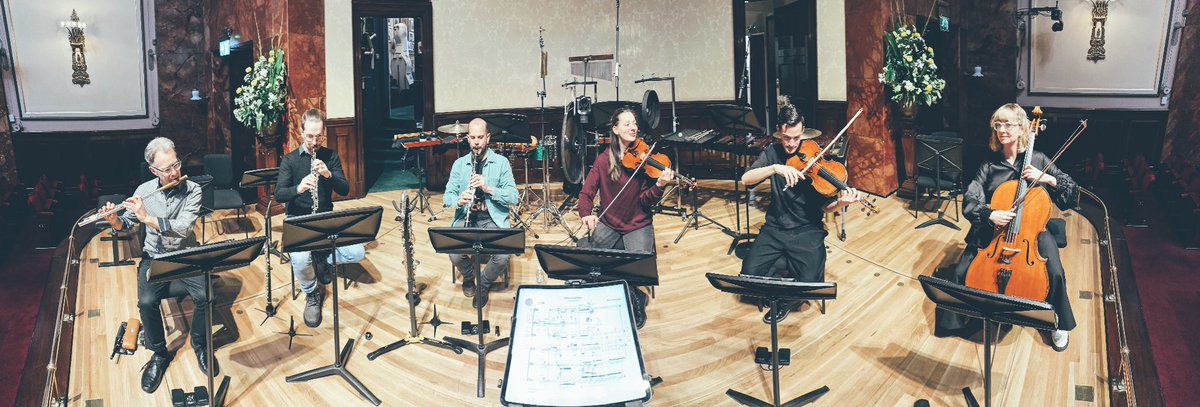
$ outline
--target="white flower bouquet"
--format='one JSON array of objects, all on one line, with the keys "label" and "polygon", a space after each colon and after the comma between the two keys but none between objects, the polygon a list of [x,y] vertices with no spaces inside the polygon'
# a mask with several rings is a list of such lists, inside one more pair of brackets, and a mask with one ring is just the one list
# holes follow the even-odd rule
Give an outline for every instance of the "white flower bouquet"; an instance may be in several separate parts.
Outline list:
[{"label": "white flower bouquet", "polygon": [[257,130],[260,135],[277,125],[285,110],[285,100],[287,92],[285,84],[287,74],[283,50],[272,49],[265,55],[261,55],[252,67],[247,67],[244,79],[246,83],[236,90],[234,117],[240,122],[246,126]]},{"label": "white flower bouquet", "polygon": [[910,25],[898,25],[894,31],[885,34],[884,70],[878,76],[879,80],[892,95],[891,100],[907,108],[918,104],[930,106],[938,102],[942,97],[945,81],[937,76],[937,66],[933,60],[934,50],[926,44],[924,38]]}]

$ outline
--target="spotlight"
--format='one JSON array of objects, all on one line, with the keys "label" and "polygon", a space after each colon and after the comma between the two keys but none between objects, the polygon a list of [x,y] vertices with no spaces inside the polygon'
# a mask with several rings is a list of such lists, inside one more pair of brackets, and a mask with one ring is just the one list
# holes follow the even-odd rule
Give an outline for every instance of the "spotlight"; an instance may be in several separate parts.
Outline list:
[{"label": "spotlight", "polygon": [[1051,28],[1053,32],[1060,32],[1063,30],[1064,26],[1063,22],[1060,20],[1056,21],[1055,21]]}]

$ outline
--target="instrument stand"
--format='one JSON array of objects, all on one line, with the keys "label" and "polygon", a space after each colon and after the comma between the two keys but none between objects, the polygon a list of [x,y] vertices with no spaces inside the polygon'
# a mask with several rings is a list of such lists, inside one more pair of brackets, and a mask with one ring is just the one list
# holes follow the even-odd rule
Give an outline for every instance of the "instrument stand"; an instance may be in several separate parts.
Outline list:
[{"label": "instrument stand", "polygon": [[[985,395],[984,406],[991,407],[991,390],[993,333],[991,327],[994,322],[1034,328],[1040,330],[1057,330],[1057,317],[1051,305],[1045,302],[1036,301],[978,290],[930,276],[918,276],[919,280],[927,297],[941,309],[967,316],[982,319],[985,328],[984,359],[984,378]],[[979,404],[969,387],[963,387],[962,391],[967,406],[978,407]]]},{"label": "instrument stand", "polygon": [[417,149],[418,156],[416,162],[416,176],[419,182],[419,186],[416,199],[416,209],[418,213],[423,211],[428,212],[431,216],[431,221],[436,219],[437,214],[433,212],[432,206],[429,200],[426,185],[428,182],[428,174],[425,168],[425,160],[426,152],[421,147]]},{"label": "instrument stand", "polygon": [[[336,253],[336,248],[375,240],[381,221],[382,207],[375,206],[293,217],[284,220],[283,249],[290,252],[309,251],[326,248],[332,253]],[[343,348],[340,344],[340,331],[338,285],[335,281],[332,285],[333,300],[334,364],[316,368],[286,377],[286,383],[302,382],[333,375],[338,375],[356,390],[361,396],[377,407],[382,402],[354,376],[346,367],[354,343],[354,339],[349,339]],[[335,273],[336,280],[338,256],[334,255],[331,266]]]},{"label": "instrument stand", "polygon": [[405,241],[407,263],[408,289],[405,297],[409,305],[410,315],[410,332],[408,336],[371,352],[367,355],[368,360],[373,360],[382,355],[410,344],[424,344],[450,350],[459,355],[463,352],[462,348],[444,341],[422,336],[419,331],[416,315],[416,307],[420,300],[420,294],[416,286],[414,259],[412,259],[411,224],[409,215],[412,209],[409,197],[404,197],[405,209],[402,213],[404,217]]},{"label": "instrument stand", "polygon": [[[152,263],[148,278],[149,283],[165,283],[179,279],[203,275],[205,279],[205,297],[212,299],[212,275],[217,272],[248,266],[261,254],[266,237],[255,237],[248,239],[216,243],[172,252],[155,259]],[[210,368],[207,377],[207,388],[212,396],[209,405],[216,407],[222,406],[231,378],[227,374],[222,380],[219,388],[214,387],[214,381],[212,370],[215,351],[213,344],[212,315],[215,301],[209,301],[207,307],[207,328],[205,334],[207,364]]]},{"label": "instrument stand", "polygon": [[[710,273],[705,274],[714,287],[721,291],[739,295],[761,298],[767,301],[770,305],[769,313],[780,307],[789,307],[794,301],[813,300],[831,300],[836,298],[836,284],[824,282],[810,283],[778,278],[747,276],[732,276]],[[772,373],[772,401],[768,402],[731,389],[727,390],[726,395],[740,404],[755,407],[778,407],[783,406],[796,407],[806,405],[815,401],[830,390],[828,386],[822,386],[787,402],[781,403],[779,376],[781,350],[778,346],[778,321],[772,320],[771,329],[770,369]],[[782,349],[790,353],[789,349]]]},{"label": "instrument stand", "polygon": [[[266,304],[264,309],[256,309],[265,314],[264,320],[260,322],[260,326],[277,314],[277,308],[272,296],[272,269],[270,259],[272,254],[278,257],[281,265],[285,261],[290,261],[283,252],[276,249],[272,236],[272,215],[270,210],[274,203],[273,199],[272,186],[277,181],[278,167],[252,170],[244,172],[238,188],[248,188],[261,186],[265,188],[268,200],[264,217],[264,225],[266,242],[263,247],[262,255],[266,256]],[[290,289],[293,301],[297,298],[294,273],[292,273]]]},{"label": "instrument stand", "polygon": [[293,343],[294,337],[299,336],[312,336],[311,334],[307,334],[297,333],[294,322],[294,316],[290,316],[289,321],[289,327],[288,331],[284,332],[277,332],[275,334],[288,335],[288,350],[290,351]]},{"label": "instrument stand", "polygon": [[[937,217],[924,222],[914,228],[919,229],[929,226],[936,225],[946,226],[954,230],[961,230],[959,226],[945,218],[945,201],[941,189],[944,162],[948,170],[962,173],[961,163],[962,159],[961,139],[929,135],[918,135],[917,138],[918,160],[916,164],[919,173],[921,169],[928,169],[928,161],[933,160],[934,180],[934,188],[938,210]],[[921,189],[914,186],[914,201],[920,200],[916,192]],[[914,208],[915,212],[923,208]]]},{"label": "instrument stand", "polygon": [[[473,254],[473,268],[476,281],[474,297],[481,296],[482,278],[480,256],[484,254],[519,254],[524,252],[524,230],[518,228],[512,229],[490,228],[449,227],[447,228],[429,228],[430,242],[438,254]],[[463,323],[463,333],[477,335],[477,343],[458,338],[442,337],[445,342],[476,354],[478,359],[477,372],[477,397],[481,398],[485,396],[484,380],[486,359],[487,354],[508,345],[508,337],[486,343],[483,336],[491,330],[489,321],[483,319],[483,308],[476,308],[477,324]]]}]

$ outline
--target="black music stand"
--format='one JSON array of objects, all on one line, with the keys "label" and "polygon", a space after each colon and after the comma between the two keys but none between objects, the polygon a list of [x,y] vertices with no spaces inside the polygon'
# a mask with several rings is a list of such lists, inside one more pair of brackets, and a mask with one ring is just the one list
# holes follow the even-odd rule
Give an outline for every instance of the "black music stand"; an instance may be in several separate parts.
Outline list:
[{"label": "black music stand", "polygon": [[[799,282],[792,279],[786,279],[745,275],[735,276],[710,273],[705,274],[712,286],[721,291],[734,294],[762,298],[769,302],[771,308],[766,312],[772,312],[779,307],[786,307],[795,301],[808,300],[834,300],[838,291],[836,283],[824,282]],[[766,402],[729,388],[726,394],[740,404],[756,407],[802,406],[813,402],[829,391],[828,386],[824,386],[781,404],[779,385],[780,352],[778,344],[777,320],[771,319],[771,369],[773,377],[773,402]]]},{"label": "black music stand", "polygon": [[[944,218],[943,199],[944,183],[950,183],[951,201],[954,196],[961,192],[962,160],[962,138],[941,136],[936,135],[916,135],[916,151],[915,158],[917,162],[916,191],[913,199],[917,206],[914,210],[914,216],[921,207],[919,191],[923,188],[933,190],[937,200],[938,214],[936,218],[924,222],[915,227],[918,229],[933,225],[941,225],[949,227],[955,230],[960,230],[959,226]],[[933,171],[932,176],[920,174],[924,171]],[[951,176],[949,180],[943,180],[943,176]]]},{"label": "black music stand", "polygon": [[367,356],[368,360],[373,360],[382,355],[410,344],[425,344],[453,351],[458,354],[462,354],[462,349],[447,342],[424,336],[419,333],[415,309],[420,300],[415,277],[415,261],[412,249],[411,217],[414,208],[406,193],[403,198],[404,209],[399,209],[394,200],[392,203],[401,213],[397,218],[402,221],[405,243],[406,268],[408,280],[408,291],[405,295],[410,311],[410,332],[408,336],[371,352]]},{"label": "black music stand", "polygon": [[658,286],[658,275],[655,254],[650,253],[608,249],[585,248],[568,246],[537,244],[534,248],[540,265],[549,278],[566,281],[584,281],[592,283],[621,280],[625,281],[631,286]]},{"label": "black music stand", "polygon": [[[310,251],[328,249],[332,255],[333,261],[331,266],[335,272],[335,279],[338,271],[336,249],[338,247],[369,242],[375,240],[381,223],[383,208],[379,206],[366,207],[298,216],[285,219],[283,233],[283,250],[290,252]],[[376,406],[382,402],[345,367],[355,340],[349,338],[344,348],[340,348],[340,331],[338,285],[336,281],[331,285],[333,292],[334,349],[335,362],[331,365],[320,367],[286,377],[286,382],[301,382],[337,374],[350,384],[360,395]]]},{"label": "black music stand", "polygon": [[[275,248],[275,243],[272,239],[271,207],[273,206],[273,199],[272,186],[276,183],[278,174],[278,167],[252,170],[244,172],[238,188],[247,188],[263,186],[268,197],[268,201],[264,215],[264,225],[266,241],[263,250],[263,255],[267,256],[266,267],[266,305],[264,309],[258,310],[265,313],[264,321],[260,322],[260,326],[268,320],[277,314],[277,308],[272,297],[272,269],[269,257],[273,254],[279,258],[282,265],[284,261],[291,261],[281,252]],[[293,301],[296,297],[294,273],[291,280],[291,290]]]},{"label": "black music stand", "polygon": [[[450,227],[428,228],[431,243],[438,254],[473,254],[474,275],[476,282],[474,296],[479,297],[482,285],[482,275],[479,255],[487,254],[522,254],[525,249],[525,229]],[[444,341],[468,351],[476,353],[478,358],[477,385],[477,397],[484,398],[484,381],[486,354],[508,345],[508,338],[504,338],[488,343],[484,343],[484,334],[491,330],[488,321],[484,320],[482,307],[477,307],[477,323],[473,326],[464,321],[464,330],[477,334],[477,343],[453,337],[443,337]]]},{"label": "black music stand", "polygon": [[223,378],[220,387],[214,393],[213,371],[215,350],[213,346],[212,321],[213,305],[215,301],[212,294],[212,273],[249,266],[261,253],[266,237],[255,237],[248,239],[222,242],[171,252],[154,259],[147,278],[148,282],[158,284],[195,276],[203,275],[205,279],[205,293],[209,300],[207,306],[206,356],[209,369],[207,376],[207,388],[212,396],[209,406],[219,407],[223,405],[223,400],[231,378],[227,375]]},{"label": "black music stand", "polygon": [[529,143],[529,138],[532,134],[528,121],[528,117],[520,114],[506,113],[491,113],[478,116],[487,123],[488,131],[491,135],[490,141],[501,143]]},{"label": "black music stand", "polygon": [[[966,316],[983,319],[984,330],[985,400],[983,405],[991,407],[992,323],[996,322],[1029,327],[1041,330],[1057,330],[1057,317],[1052,306],[1048,303],[1003,295],[970,288],[941,279],[929,276],[919,276],[918,278],[927,297],[939,308]],[[967,406],[980,406],[968,386],[962,389]]]}]

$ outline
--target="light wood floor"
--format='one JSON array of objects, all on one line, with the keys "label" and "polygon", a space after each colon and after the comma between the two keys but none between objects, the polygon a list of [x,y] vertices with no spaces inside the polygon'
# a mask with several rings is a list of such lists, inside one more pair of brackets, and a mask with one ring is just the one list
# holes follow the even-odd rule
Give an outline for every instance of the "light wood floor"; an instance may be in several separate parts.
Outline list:
[{"label": "light wood floor", "polygon": [[[815,406],[911,406],[917,399],[928,399],[936,406],[962,406],[961,388],[968,386],[983,399],[983,345],[959,338],[937,338],[932,335],[934,306],[926,300],[915,278],[957,261],[967,223],[961,232],[938,226],[914,230],[914,226],[932,217],[932,211],[915,218],[901,199],[879,199],[882,214],[866,217],[854,207],[847,218],[848,239],[844,242],[830,234],[827,280],[839,283],[839,295],[823,316],[815,308],[791,316],[780,325],[780,346],[792,349],[792,365],[780,371],[784,401],[826,384],[832,389]],[[740,259],[724,254],[731,240],[713,225],[690,231],[679,244],[671,243],[684,224],[678,216],[658,215],[655,220],[661,282],[648,308],[648,323],[638,334],[648,372],[665,380],[654,389],[653,406],[736,405],[723,394],[729,387],[760,398],[770,398],[771,375],[752,362],[756,346],[769,346],[769,326],[762,323],[758,310],[710,287],[703,273],[738,274]],[[411,345],[369,362],[365,354],[406,335],[409,329],[402,237],[389,202],[402,196],[398,190],[336,205],[340,209],[378,204],[387,208],[378,241],[368,245],[366,261],[347,270],[355,283],[341,294],[341,338],[357,340],[347,367],[387,405],[498,405],[507,348],[488,355],[485,399],[475,398],[476,356]],[[265,298],[265,267],[262,258],[249,267],[221,274],[217,285],[219,342],[233,330],[237,338],[216,351],[222,373],[233,378],[227,404],[247,406],[288,405],[368,405],[341,378],[329,377],[305,383],[286,383],[283,377],[333,362],[331,300],[325,301],[325,320],[318,329],[308,329],[301,321],[304,296],[292,301],[288,295],[290,266],[274,265],[274,298],[280,302],[280,317],[260,325]],[[1070,348],[1056,354],[1033,329],[1013,329],[996,345],[993,381],[995,406],[1108,406],[1096,232],[1079,214],[1065,213],[1070,244],[1062,253],[1078,327],[1071,335]],[[139,391],[140,369],[150,355],[144,349],[113,361],[108,359],[119,322],[136,316],[135,266],[98,268],[95,260],[109,260],[108,243],[96,239],[83,251],[69,396],[75,406],[101,398],[106,406],[169,405],[171,387],[188,389],[205,383],[185,334],[176,329],[168,332],[169,347],[178,350],[164,382],[154,395]],[[428,321],[435,303],[445,324],[436,334],[458,336],[458,322],[476,318],[469,301],[450,280],[450,262],[428,245],[426,213],[414,221],[418,282],[427,285],[417,317]],[[516,284],[537,284],[538,266],[531,247],[536,243],[562,243],[567,238],[561,227],[545,229],[538,222],[539,239],[528,238],[529,251],[512,262],[513,289],[493,293],[484,316],[508,332]],[[710,181],[700,197],[704,214],[733,227],[734,205],[726,201],[732,182]],[[219,236],[208,226],[209,241],[243,238],[231,213],[221,222],[236,230]],[[297,338],[289,352],[286,332],[289,316],[295,316],[299,332],[315,336]],[[750,211],[755,231],[762,224],[762,211]],[[252,235],[262,233],[260,216],[254,214]],[[274,217],[274,237],[280,237],[282,216]],[[446,226],[450,214],[446,211],[433,226]],[[182,325],[179,316],[168,316],[169,327]],[[578,216],[567,215],[569,225],[578,225]],[[1075,401],[1090,392],[1094,401]]]}]

